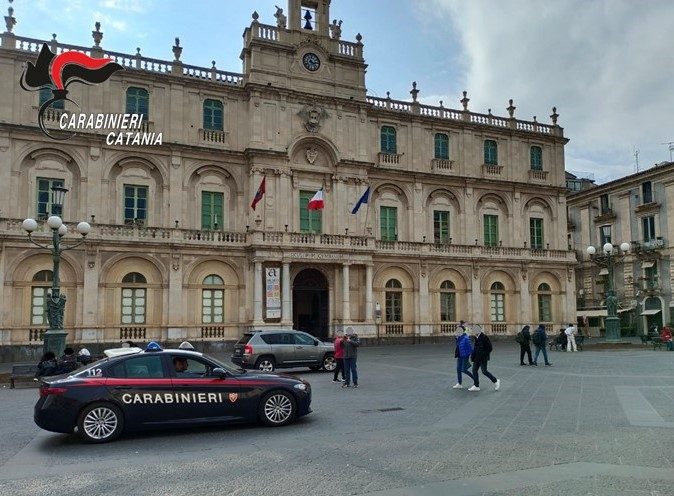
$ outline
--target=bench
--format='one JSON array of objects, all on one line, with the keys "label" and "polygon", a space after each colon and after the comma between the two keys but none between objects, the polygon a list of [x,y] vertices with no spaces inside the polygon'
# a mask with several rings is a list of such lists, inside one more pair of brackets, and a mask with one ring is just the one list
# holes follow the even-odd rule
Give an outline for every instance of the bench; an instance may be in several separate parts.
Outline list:
[{"label": "bench", "polygon": [[32,380],[35,376],[38,371],[38,366],[35,364],[24,364],[20,365],[13,365],[12,370],[10,376],[10,389],[15,389],[15,379],[20,378],[26,378]]}]

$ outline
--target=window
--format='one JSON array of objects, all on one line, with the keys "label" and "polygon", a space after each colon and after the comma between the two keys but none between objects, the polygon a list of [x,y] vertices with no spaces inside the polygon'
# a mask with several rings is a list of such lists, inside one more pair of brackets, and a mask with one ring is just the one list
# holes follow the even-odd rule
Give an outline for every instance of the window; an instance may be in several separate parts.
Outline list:
[{"label": "window", "polygon": [[567,188],[573,191],[581,191],[582,186],[581,181],[575,180],[567,180]]},{"label": "window", "polygon": [[146,284],[146,279],[142,274],[135,272],[126,275],[122,280],[123,285],[122,289],[121,308],[121,324],[145,324],[146,292],[146,288],[139,286]]},{"label": "window", "polygon": [[298,345],[309,346],[314,346],[316,341],[312,338],[304,334],[298,333],[294,334],[293,333],[294,340],[294,344]]},{"label": "window", "polygon": [[47,325],[47,299],[50,287],[53,280],[53,273],[49,270],[44,270],[36,273],[32,280],[33,284],[31,290],[31,325]]},{"label": "window", "polygon": [[542,170],[542,151],[541,147],[537,146],[532,146],[530,149],[530,166],[531,170]]},{"label": "window", "polygon": [[203,282],[202,297],[202,323],[206,324],[219,323],[223,323],[224,293],[224,281],[220,276],[212,274],[206,277]]},{"label": "window", "polygon": [[322,233],[322,218],[320,210],[308,210],[308,203],[314,195],[316,193],[312,191],[300,191],[300,232],[305,233]]},{"label": "window", "polygon": [[397,207],[387,207],[384,206],[380,207],[381,241],[393,241],[397,240]]},{"label": "window", "polygon": [[202,229],[215,230],[223,229],[223,204],[224,194],[216,192],[202,191],[202,203],[201,207]]},{"label": "window", "polygon": [[161,356],[157,355],[146,354],[142,356],[130,358],[107,369],[106,374],[107,377],[122,378],[161,378],[166,377],[162,363]]},{"label": "window", "polygon": [[434,230],[434,243],[449,243],[449,211],[437,211],[437,210],[433,212],[434,218],[433,224]]},{"label": "window", "polygon": [[531,249],[543,249],[543,218],[530,218],[530,233]]},{"label": "window", "polygon": [[505,322],[505,289],[502,283],[498,282],[494,282],[491,286],[490,299],[490,316],[492,322]]},{"label": "window", "polygon": [[441,133],[436,133],[434,143],[435,143],[434,150],[434,159],[449,159],[449,138],[447,134]]},{"label": "window", "polygon": [[37,178],[37,216],[38,220],[45,219],[54,213],[52,209],[53,193],[50,188],[57,186],[60,187],[64,187],[64,181],[61,179],[45,178]]},{"label": "window", "polygon": [[451,281],[447,280],[440,285],[440,317],[442,322],[456,322],[456,309],[455,286]]},{"label": "window", "polygon": [[124,185],[124,223],[129,224],[138,223],[136,224],[145,225],[147,218],[147,210],[148,186]]},{"label": "window", "polygon": [[385,300],[385,314],[386,322],[402,322],[402,285],[397,279],[391,279],[386,283]]},{"label": "window", "polygon": [[490,165],[498,165],[497,146],[497,142],[493,140],[484,140],[484,163]]},{"label": "window", "polygon": [[177,377],[186,378],[207,378],[212,376],[213,365],[207,363],[201,360],[183,355],[171,355],[171,365]]},{"label": "window", "polygon": [[642,218],[643,234],[643,241],[648,242],[656,239],[655,230],[655,220],[654,216],[651,216]]},{"label": "window", "polygon": [[271,345],[274,344],[281,344],[281,334],[260,334],[260,338],[267,344]]},{"label": "window", "polygon": [[551,297],[551,288],[547,283],[543,283],[538,286],[538,309],[539,321],[544,322],[552,322]]},{"label": "window", "polygon": [[391,126],[382,126],[381,131],[381,153],[395,154],[397,153],[396,132],[395,128]]},{"label": "window", "polygon": [[126,113],[133,114],[139,114],[143,115],[143,121],[147,121],[149,118],[149,95],[146,89],[135,87],[131,87],[127,89],[126,96]]},{"label": "window", "polygon": [[604,244],[613,242],[612,241],[611,230],[611,226],[609,225],[605,225],[600,227],[600,246],[604,247]]},{"label": "window", "polygon": [[[47,86],[49,87],[44,87],[39,90],[39,105],[40,107],[49,100],[53,98],[53,86]],[[48,108],[63,110],[64,108],[64,100],[59,100],[52,103]]]},{"label": "window", "polygon": [[609,201],[608,195],[605,194],[600,196],[600,211],[602,215],[607,214],[611,212],[610,210]]},{"label": "window", "polygon": [[210,99],[206,99],[203,104],[203,129],[221,131],[223,130],[223,105],[221,101]]},{"label": "window", "polygon": [[484,221],[484,246],[498,246],[498,215],[493,215],[485,214],[483,219]]},{"label": "window", "polygon": [[657,260],[652,260],[652,266],[644,268],[644,275],[645,279],[646,289],[653,289],[657,288],[659,275],[658,272]]},{"label": "window", "polygon": [[647,181],[642,184],[642,196],[643,204],[645,204],[653,202],[652,187],[651,181]]}]

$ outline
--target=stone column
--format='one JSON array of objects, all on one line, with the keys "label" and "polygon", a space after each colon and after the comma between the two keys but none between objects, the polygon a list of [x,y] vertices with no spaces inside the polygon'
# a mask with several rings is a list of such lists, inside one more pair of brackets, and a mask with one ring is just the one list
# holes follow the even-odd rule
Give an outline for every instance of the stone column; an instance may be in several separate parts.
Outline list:
[{"label": "stone column", "polygon": [[344,263],[342,266],[342,287],[343,291],[342,300],[343,307],[342,314],[342,319],[344,323],[350,320],[350,293],[349,268],[350,264]]},{"label": "stone column", "polygon": [[374,318],[374,311],[372,302],[373,300],[373,266],[370,264],[366,264],[365,289],[365,321],[369,323],[373,322]]},{"label": "stone column", "polygon": [[254,264],[254,317],[253,324],[263,324],[262,291],[262,263],[259,261],[255,261]]},{"label": "stone column", "polygon": [[432,332],[432,326],[430,323],[433,319],[430,313],[429,288],[428,266],[422,266],[420,270],[419,288],[418,295],[417,318],[416,320],[419,326],[419,331],[420,335],[430,335]]},{"label": "stone column", "polygon": [[180,340],[189,338],[189,331],[183,327],[184,323],[187,319],[185,314],[188,310],[184,308],[185,296],[183,289],[183,269],[182,265],[181,254],[176,250],[171,255],[171,263],[172,269],[169,274],[168,281],[168,296],[167,300],[168,308],[163,314],[168,315],[167,321],[168,327],[168,339],[173,340]]},{"label": "stone column", "polygon": [[291,325],[292,323],[291,307],[290,272],[290,262],[282,262],[282,282],[281,280],[282,287],[282,325]]}]

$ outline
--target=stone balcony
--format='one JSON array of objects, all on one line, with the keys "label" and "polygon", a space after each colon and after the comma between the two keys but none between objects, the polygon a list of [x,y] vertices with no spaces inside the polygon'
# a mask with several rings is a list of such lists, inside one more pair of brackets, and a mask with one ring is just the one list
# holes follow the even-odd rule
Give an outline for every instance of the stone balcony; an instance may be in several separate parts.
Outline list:
[{"label": "stone balcony", "polygon": [[395,167],[400,165],[401,161],[402,154],[396,153],[390,153],[378,152],[378,158],[377,165],[385,167]]},{"label": "stone balcony", "polygon": [[199,129],[199,136],[200,140],[203,144],[220,145],[228,145],[229,139],[229,133],[224,131],[217,130]]},{"label": "stone balcony", "polygon": [[435,158],[431,160],[431,168],[434,172],[439,173],[447,174],[452,172],[454,168],[455,163],[453,160],[445,159],[439,159]]},{"label": "stone balcony", "polygon": [[483,177],[496,177],[502,175],[503,166],[494,164],[482,164],[482,173]]},{"label": "stone balcony", "polygon": [[547,182],[548,171],[540,170],[529,170],[528,173],[529,181],[541,183]]}]

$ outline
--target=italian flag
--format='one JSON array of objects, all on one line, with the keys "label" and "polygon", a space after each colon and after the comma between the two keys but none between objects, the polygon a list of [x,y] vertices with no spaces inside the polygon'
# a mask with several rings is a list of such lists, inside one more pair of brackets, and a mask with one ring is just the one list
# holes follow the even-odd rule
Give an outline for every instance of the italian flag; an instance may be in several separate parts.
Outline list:
[{"label": "italian flag", "polygon": [[324,208],[323,189],[321,187],[311,199],[308,204],[308,210],[320,210]]}]

